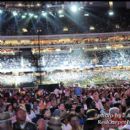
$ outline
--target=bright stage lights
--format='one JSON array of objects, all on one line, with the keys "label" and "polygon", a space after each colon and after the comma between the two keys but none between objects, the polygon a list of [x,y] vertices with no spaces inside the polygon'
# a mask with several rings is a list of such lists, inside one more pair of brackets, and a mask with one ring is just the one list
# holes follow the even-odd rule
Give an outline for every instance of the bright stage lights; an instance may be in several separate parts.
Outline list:
[{"label": "bright stage lights", "polygon": [[42,16],[46,17],[47,15],[47,13],[43,11],[42,12]]},{"label": "bright stage lights", "polygon": [[42,5],[39,3],[37,3],[37,7],[40,7]]},{"label": "bright stage lights", "polygon": [[13,16],[17,16],[19,14],[15,11],[12,12]]},{"label": "bright stage lights", "polygon": [[96,45],[94,48],[94,50],[97,50],[98,49]]},{"label": "bright stage lights", "polygon": [[108,12],[109,16],[113,16],[114,14],[115,13],[111,10]]},{"label": "bright stage lights", "polygon": [[2,12],[4,11],[0,9],[0,14],[4,13]]},{"label": "bright stage lights", "polygon": [[62,18],[64,17],[63,13],[62,16],[60,13],[59,17]]},{"label": "bright stage lights", "polygon": [[109,1],[109,6],[112,7],[113,7],[113,2],[111,1]]},{"label": "bright stage lights", "polygon": [[90,26],[89,30],[90,29],[91,30],[95,30],[95,27],[94,26]]},{"label": "bright stage lights", "polygon": [[83,15],[88,17],[89,15],[89,13],[86,13]]},{"label": "bright stage lights", "polygon": [[111,46],[107,45],[106,47],[107,49],[111,49]]},{"label": "bright stage lights", "polygon": [[32,17],[35,15],[33,13],[29,13],[29,16]]},{"label": "bright stage lights", "polygon": [[22,28],[22,32],[27,32],[29,31],[25,28]]},{"label": "bright stage lights", "polygon": [[49,8],[52,6],[49,4],[47,4],[46,7]]},{"label": "bright stage lights", "polygon": [[37,15],[33,15],[35,16],[33,17],[37,19],[39,17]]},{"label": "bright stage lights", "polygon": [[64,27],[63,30],[63,32],[67,32],[68,31],[68,27]]},{"label": "bright stage lights", "polygon": [[19,3],[18,5],[19,7],[23,6],[22,3]]},{"label": "bright stage lights", "polygon": [[27,17],[24,15],[22,15],[22,19],[25,19]]},{"label": "bright stage lights", "polygon": [[78,7],[76,5],[72,5],[71,8],[70,8],[73,13],[76,13],[78,11]]},{"label": "bright stage lights", "polygon": [[59,10],[58,13],[61,14],[63,13],[63,10]]}]

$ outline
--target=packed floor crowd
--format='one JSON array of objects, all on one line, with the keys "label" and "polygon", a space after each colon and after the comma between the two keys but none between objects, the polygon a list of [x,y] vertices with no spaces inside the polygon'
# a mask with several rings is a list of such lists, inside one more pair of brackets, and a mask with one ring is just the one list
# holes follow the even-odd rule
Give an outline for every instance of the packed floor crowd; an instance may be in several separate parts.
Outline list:
[{"label": "packed floor crowd", "polygon": [[130,80],[130,71],[126,70],[111,70],[113,69],[106,70],[101,69],[99,70],[94,70],[96,71],[91,70],[75,71],[61,71],[46,73],[44,76],[44,81],[42,82],[47,83],[55,83],[57,80],[57,82],[61,82],[61,81],[67,84],[69,84],[76,81],[81,82],[79,83],[83,85],[88,84],[95,84],[105,82],[111,82],[113,80],[117,81],[120,80]]},{"label": "packed floor crowd", "polygon": [[[130,112],[130,89],[128,84],[116,85],[107,84],[109,85],[103,85],[97,88],[89,88],[83,89],[79,84],[75,84],[72,86],[64,87],[64,84],[60,83],[59,87],[55,88],[53,92],[50,92],[46,90],[37,88],[31,89],[26,89],[24,88],[16,90],[15,89],[11,90],[6,89],[0,90],[0,112],[7,112],[10,114],[12,125],[12,130],[110,130],[110,128],[114,130],[130,130],[130,124],[126,122],[130,120],[129,116]],[[0,126],[1,129],[1,123]]]}]

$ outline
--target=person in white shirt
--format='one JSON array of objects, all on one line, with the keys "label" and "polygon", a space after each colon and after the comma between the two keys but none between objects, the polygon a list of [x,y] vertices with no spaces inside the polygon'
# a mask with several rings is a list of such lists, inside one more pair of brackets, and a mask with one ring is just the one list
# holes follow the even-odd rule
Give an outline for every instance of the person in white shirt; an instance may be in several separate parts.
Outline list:
[{"label": "person in white shirt", "polygon": [[72,128],[68,120],[68,114],[65,114],[61,116],[62,126],[62,130],[72,130]]},{"label": "person in white shirt", "polygon": [[130,130],[130,108],[128,109],[127,110],[125,114],[125,117],[127,121],[126,120],[126,125],[123,126],[121,130]]},{"label": "person in white shirt", "polygon": [[93,97],[92,97],[95,103],[97,109],[102,113],[104,113],[104,108],[102,103],[99,97],[99,93],[98,92],[94,92],[93,95]]},{"label": "person in white shirt", "polygon": [[31,105],[29,104],[25,104],[25,106],[27,113],[27,119],[32,121],[35,117],[36,119],[36,114],[34,112],[31,108]]}]

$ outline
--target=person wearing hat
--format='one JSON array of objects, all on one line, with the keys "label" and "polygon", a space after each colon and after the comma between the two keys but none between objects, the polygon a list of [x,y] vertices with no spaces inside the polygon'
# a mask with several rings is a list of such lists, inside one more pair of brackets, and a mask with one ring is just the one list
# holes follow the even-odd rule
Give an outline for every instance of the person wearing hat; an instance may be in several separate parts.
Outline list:
[{"label": "person wearing hat", "polygon": [[60,117],[62,124],[62,130],[72,130],[72,128],[69,121],[68,116],[69,118],[69,113],[65,112],[60,116],[62,117]]},{"label": "person wearing hat", "polygon": [[60,118],[61,117],[56,116],[58,117],[54,116],[56,117],[51,117],[51,118],[48,123],[47,128],[47,130],[62,130],[62,124]]},{"label": "person wearing hat", "polygon": [[37,123],[37,129],[40,130],[45,130],[45,120],[42,118],[38,120]]},{"label": "person wearing hat", "polygon": [[101,126],[102,125],[98,124],[98,120],[101,118],[98,116],[98,111],[95,109],[90,109],[88,110],[86,116],[87,114],[87,120],[85,122],[83,130],[101,130]]},{"label": "person wearing hat", "polygon": [[84,109],[82,105],[78,105],[75,110],[78,115],[79,115],[80,121],[80,125],[82,125],[83,126],[86,119],[86,117]]},{"label": "person wearing hat", "polygon": [[118,124],[119,123],[112,124],[111,123],[110,128],[119,129],[122,127],[124,121],[121,115],[120,110],[118,107],[113,107],[109,109],[109,115],[111,115],[111,117],[108,117],[111,119],[108,119],[114,122],[121,122]]},{"label": "person wearing hat", "polygon": [[80,120],[78,115],[74,114],[70,114],[69,117],[70,124],[72,128],[71,130],[83,130],[80,124]]},{"label": "person wearing hat", "polygon": [[37,130],[37,126],[36,128],[35,124],[31,123],[33,122],[28,122],[26,119],[26,114],[27,114],[25,109],[21,108],[17,108],[19,109],[16,111],[16,121],[13,125],[13,130]]},{"label": "person wearing hat", "polygon": [[127,110],[125,114],[126,123],[127,124],[122,127],[122,130],[130,130],[130,108],[128,109]]}]

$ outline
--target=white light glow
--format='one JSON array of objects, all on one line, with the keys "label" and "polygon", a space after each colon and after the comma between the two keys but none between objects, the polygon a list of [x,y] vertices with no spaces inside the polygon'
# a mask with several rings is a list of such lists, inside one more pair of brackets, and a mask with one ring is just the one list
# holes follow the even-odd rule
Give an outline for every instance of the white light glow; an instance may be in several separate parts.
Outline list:
[{"label": "white light glow", "polygon": [[63,13],[63,10],[59,10],[58,13],[61,14]]},{"label": "white light glow", "polygon": [[37,19],[39,17],[36,15],[33,17]]},{"label": "white light glow", "polygon": [[107,13],[109,13],[109,16],[113,16],[114,14],[115,13],[111,10]]},{"label": "white light glow", "polygon": [[109,1],[109,6],[112,7],[113,7],[113,2],[111,1]]},{"label": "white light glow", "polygon": [[95,30],[95,27],[91,26],[90,27],[89,29],[91,30]]},{"label": "white light glow", "polygon": [[48,4],[46,5],[48,9],[49,8],[52,6]]},{"label": "white light glow", "polygon": [[59,15],[60,18],[64,17],[64,15]]},{"label": "white light glow", "polygon": [[97,47],[95,45],[94,49],[97,50]]},{"label": "white light glow", "polygon": [[37,6],[40,7],[42,5],[39,3],[37,3]]},{"label": "white light glow", "polygon": [[89,16],[89,13],[85,13],[84,16]]},{"label": "white light glow", "polygon": [[25,19],[27,17],[24,15],[22,15],[22,19]]},{"label": "white light glow", "polygon": [[107,49],[111,49],[111,46],[107,45],[106,47]]},{"label": "white light glow", "polygon": [[62,50],[59,48],[56,49],[57,53],[58,52]]},{"label": "white light glow", "polygon": [[13,16],[17,16],[19,14],[15,11],[11,12],[13,13]]},{"label": "white light glow", "polygon": [[42,16],[46,17],[47,15],[47,13],[43,11],[42,12]]},{"label": "white light glow", "polygon": [[65,27],[63,29],[64,32],[68,31],[68,29],[69,28]]},{"label": "white light glow", "polygon": [[29,16],[32,17],[33,17],[34,14],[33,13],[29,13]]},{"label": "white light glow", "polygon": [[4,11],[0,9],[0,14],[4,13],[2,12]]},{"label": "white light glow", "polygon": [[78,9],[76,5],[72,5],[71,8],[70,8],[73,13],[75,13],[79,10]]},{"label": "white light glow", "polygon": [[17,5],[21,7],[22,5],[22,3],[20,3]]},{"label": "white light glow", "polygon": [[23,33],[24,32],[28,32],[29,31],[25,28],[22,28]]}]

